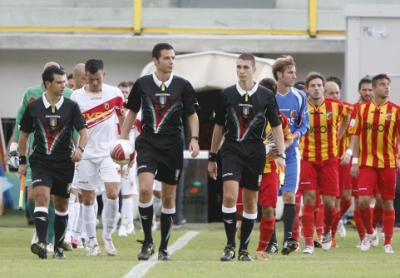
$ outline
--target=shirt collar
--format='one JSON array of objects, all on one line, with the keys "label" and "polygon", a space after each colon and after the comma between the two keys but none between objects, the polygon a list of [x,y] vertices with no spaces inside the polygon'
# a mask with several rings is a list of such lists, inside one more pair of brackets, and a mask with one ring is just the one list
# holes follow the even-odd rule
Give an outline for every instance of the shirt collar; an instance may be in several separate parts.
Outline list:
[{"label": "shirt collar", "polygon": [[[47,101],[46,96],[46,94],[43,94],[42,100],[43,100],[44,105],[46,109],[50,107],[52,105]],[[59,110],[63,103],[64,99],[64,98],[62,95],[60,99],[55,105],[57,109],[58,110]]]},{"label": "shirt collar", "polygon": [[257,81],[256,80],[252,80],[256,83],[255,84],[251,90],[247,92],[244,90],[240,87],[239,82],[236,83],[236,86],[237,90],[241,96],[243,96],[247,93],[249,94],[247,95],[252,96],[257,90],[259,85]]},{"label": "shirt collar", "polygon": [[153,79],[155,83],[158,87],[161,87],[162,83],[164,83],[164,85],[168,88],[170,85],[172,81],[173,77],[173,73],[170,74],[170,78],[165,82],[160,81],[155,74],[155,72],[152,74],[153,78]]}]

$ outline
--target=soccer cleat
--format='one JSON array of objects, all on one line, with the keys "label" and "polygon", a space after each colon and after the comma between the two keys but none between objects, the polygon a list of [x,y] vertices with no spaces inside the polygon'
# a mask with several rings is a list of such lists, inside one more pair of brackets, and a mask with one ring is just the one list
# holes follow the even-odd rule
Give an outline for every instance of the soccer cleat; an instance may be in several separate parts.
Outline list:
[{"label": "soccer cleat", "polygon": [[265,250],[265,252],[270,254],[274,253],[278,253],[279,249],[278,244],[277,242],[270,242]]},{"label": "soccer cleat", "polygon": [[126,228],[126,233],[129,234],[135,234],[135,227],[134,223],[129,223]]},{"label": "soccer cleat", "polygon": [[110,256],[114,256],[118,253],[117,252],[114,246],[111,237],[110,239],[104,238],[102,235],[100,239],[105,248],[105,252]]},{"label": "soccer cleat", "polygon": [[54,247],[52,243],[46,243],[46,248],[48,253],[50,253],[54,252]]},{"label": "soccer cleat", "polygon": [[86,256],[97,256],[101,253],[101,249],[100,249],[99,245],[93,245],[95,246],[91,246]]},{"label": "soccer cleat", "polygon": [[63,251],[72,251],[72,246],[71,242],[67,241],[66,242],[65,238],[62,244],[62,248],[65,250]]},{"label": "soccer cleat", "polygon": [[221,261],[230,261],[235,258],[235,248],[230,245],[227,245],[224,250],[224,253],[220,258]]},{"label": "soccer cleat", "polygon": [[343,220],[341,219],[338,224],[337,228],[337,232],[341,238],[347,237],[346,236],[346,231],[345,227],[343,223]]},{"label": "soccer cleat", "polygon": [[253,260],[250,256],[249,252],[246,250],[243,250],[239,251],[239,253],[238,260],[241,261],[253,261]]},{"label": "soccer cleat", "polygon": [[62,248],[57,247],[53,249],[55,250],[54,251],[53,258],[56,259],[66,259],[66,257],[63,252],[64,250]]},{"label": "soccer cleat", "polygon": [[370,249],[372,241],[376,236],[376,230],[374,230],[373,234],[366,234],[361,244],[361,248],[360,246],[361,251],[368,251]]},{"label": "soccer cleat", "polygon": [[158,261],[172,261],[172,259],[166,250],[159,250],[158,257]]},{"label": "soccer cleat", "polygon": [[72,235],[71,238],[71,244],[74,249],[76,249],[78,247],[78,243]]},{"label": "soccer cleat", "polygon": [[141,240],[137,240],[138,242],[142,244],[141,251],[137,256],[138,260],[147,260],[149,259],[151,255],[153,255],[155,251],[155,247],[153,243],[145,242]]},{"label": "soccer cleat", "polygon": [[127,231],[126,226],[127,225],[121,225],[119,229],[118,234],[120,237],[127,237],[128,235],[126,229]]},{"label": "soccer cleat", "polygon": [[372,238],[371,242],[371,246],[373,247],[377,247],[379,244],[379,238],[378,234],[376,230],[374,230],[374,234],[375,234],[374,238]]},{"label": "soccer cleat", "polygon": [[269,259],[267,253],[262,251],[256,251],[255,255],[255,259],[258,260],[267,260]]},{"label": "soccer cleat", "polygon": [[332,238],[331,247],[334,248],[339,248],[339,247],[337,243],[335,238]]},{"label": "soccer cleat", "polygon": [[77,239],[79,240],[78,241],[77,240],[78,244],[77,248],[79,249],[82,249],[86,247],[84,246],[82,240],[81,239]]},{"label": "soccer cleat", "polygon": [[293,238],[288,238],[284,243],[283,245],[282,252],[283,255],[287,255],[294,251],[298,248],[299,245],[297,241]]},{"label": "soccer cleat", "polygon": [[357,248],[361,248],[362,241],[361,239],[356,247]]},{"label": "soccer cleat", "polygon": [[31,246],[31,250],[34,254],[38,255],[39,258],[43,259],[47,259],[47,253],[46,244],[44,243],[36,242],[38,243],[33,243]]},{"label": "soccer cleat", "polygon": [[332,243],[332,239],[331,232],[327,233],[323,233],[322,238],[322,248],[324,251],[328,251],[331,247]]},{"label": "soccer cleat", "polygon": [[237,239],[239,239],[240,241],[241,235],[241,225],[242,221],[237,221],[236,226],[236,233]]},{"label": "soccer cleat", "polygon": [[38,242],[38,237],[35,229],[32,237],[31,244],[31,245]]},{"label": "soccer cleat", "polygon": [[314,252],[314,247],[311,245],[306,245],[302,253],[303,254],[313,254]]},{"label": "soccer cleat", "polygon": [[322,242],[320,237],[318,236],[316,240],[313,241],[315,249],[316,248],[321,248],[322,246]]},{"label": "soccer cleat", "polygon": [[390,253],[390,254],[394,253],[393,249],[392,249],[391,245],[384,245],[383,248],[383,252],[386,253]]}]

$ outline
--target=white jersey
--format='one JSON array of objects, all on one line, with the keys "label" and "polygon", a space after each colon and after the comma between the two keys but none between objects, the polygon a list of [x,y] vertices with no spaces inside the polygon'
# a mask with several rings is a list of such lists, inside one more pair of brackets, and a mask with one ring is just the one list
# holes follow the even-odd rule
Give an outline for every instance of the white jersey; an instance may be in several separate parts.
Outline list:
[{"label": "white jersey", "polygon": [[73,92],[71,99],[77,102],[88,126],[89,139],[83,155],[82,159],[86,159],[109,156],[111,144],[117,140],[115,129],[115,123],[118,121],[117,116],[121,116],[125,113],[123,108],[124,100],[123,94],[119,88],[107,85],[103,83],[102,88],[102,92],[98,93],[90,93],[85,90],[84,87]]}]

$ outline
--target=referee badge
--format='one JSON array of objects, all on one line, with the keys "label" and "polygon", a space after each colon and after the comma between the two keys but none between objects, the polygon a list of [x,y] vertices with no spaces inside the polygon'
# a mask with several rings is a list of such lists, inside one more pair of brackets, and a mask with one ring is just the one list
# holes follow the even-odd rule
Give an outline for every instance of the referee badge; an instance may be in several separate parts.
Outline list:
[{"label": "referee badge", "polygon": [[243,117],[247,118],[248,114],[249,116],[250,108],[248,107],[243,107],[242,110]]},{"label": "referee badge", "polygon": [[392,114],[391,113],[387,113],[385,119],[387,120],[385,121],[390,121],[391,119]]},{"label": "referee badge", "polygon": [[165,96],[160,96],[159,99],[159,104],[162,108],[166,105],[167,99],[167,97]]},{"label": "referee badge", "polygon": [[333,117],[332,112],[327,112],[327,120],[332,120]]},{"label": "referee badge", "polygon": [[50,126],[52,130],[55,130],[57,126],[57,118],[50,118]]}]

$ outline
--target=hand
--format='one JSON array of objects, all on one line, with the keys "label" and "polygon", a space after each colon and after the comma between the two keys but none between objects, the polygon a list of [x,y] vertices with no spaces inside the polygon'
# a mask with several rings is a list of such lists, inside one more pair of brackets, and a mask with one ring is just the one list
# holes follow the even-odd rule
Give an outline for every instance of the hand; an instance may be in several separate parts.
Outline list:
[{"label": "hand", "polygon": [[270,144],[270,147],[269,152],[272,153],[279,153],[278,149],[275,143],[271,143],[273,144]]},{"label": "hand", "polygon": [[359,175],[359,165],[357,164],[352,164],[352,166],[350,172],[351,176],[355,178],[357,178]]},{"label": "hand", "polygon": [[278,157],[277,162],[278,169],[282,169],[284,170],[286,166],[286,162],[284,158],[280,157]]},{"label": "hand", "polygon": [[217,179],[217,163],[215,162],[210,161],[208,164],[208,172],[210,177],[215,180]]},{"label": "hand", "polygon": [[72,161],[75,162],[79,162],[82,158],[82,151],[78,148],[77,148],[72,152],[71,157]]},{"label": "hand", "polygon": [[19,167],[18,172],[20,176],[25,176],[26,174],[26,168],[27,168],[26,164],[21,164]]},{"label": "hand", "polygon": [[268,154],[271,153],[271,147],[272,149],[275,145],[276,148],[275,143],[269,143],[271,144],[266,144],[265,146],[266,152],[266,156],[270,155]]},{"label": "hand", "polygon": [[348,153],[344,153],[342,157],[340,158],[341,160],[340,165],[343,166],[348,165],[350,163],[351,157]]},{"label": "hand", "polygon": [[12,142],[10,146],[10,150],[7,156],[7,153],[5,157],[8,157],[8,164],[14,168],[16,168],[16,170],[19,166],[19,157],[18,148],[18,144],[14,142]]},{"label": "hand", "polygon": [[196,139],[192,139],[190,142],[189,146],[189,150],[191,153],[192,158],[194,158],[198,156],[199,152],[199,148],[198,141]]}]

